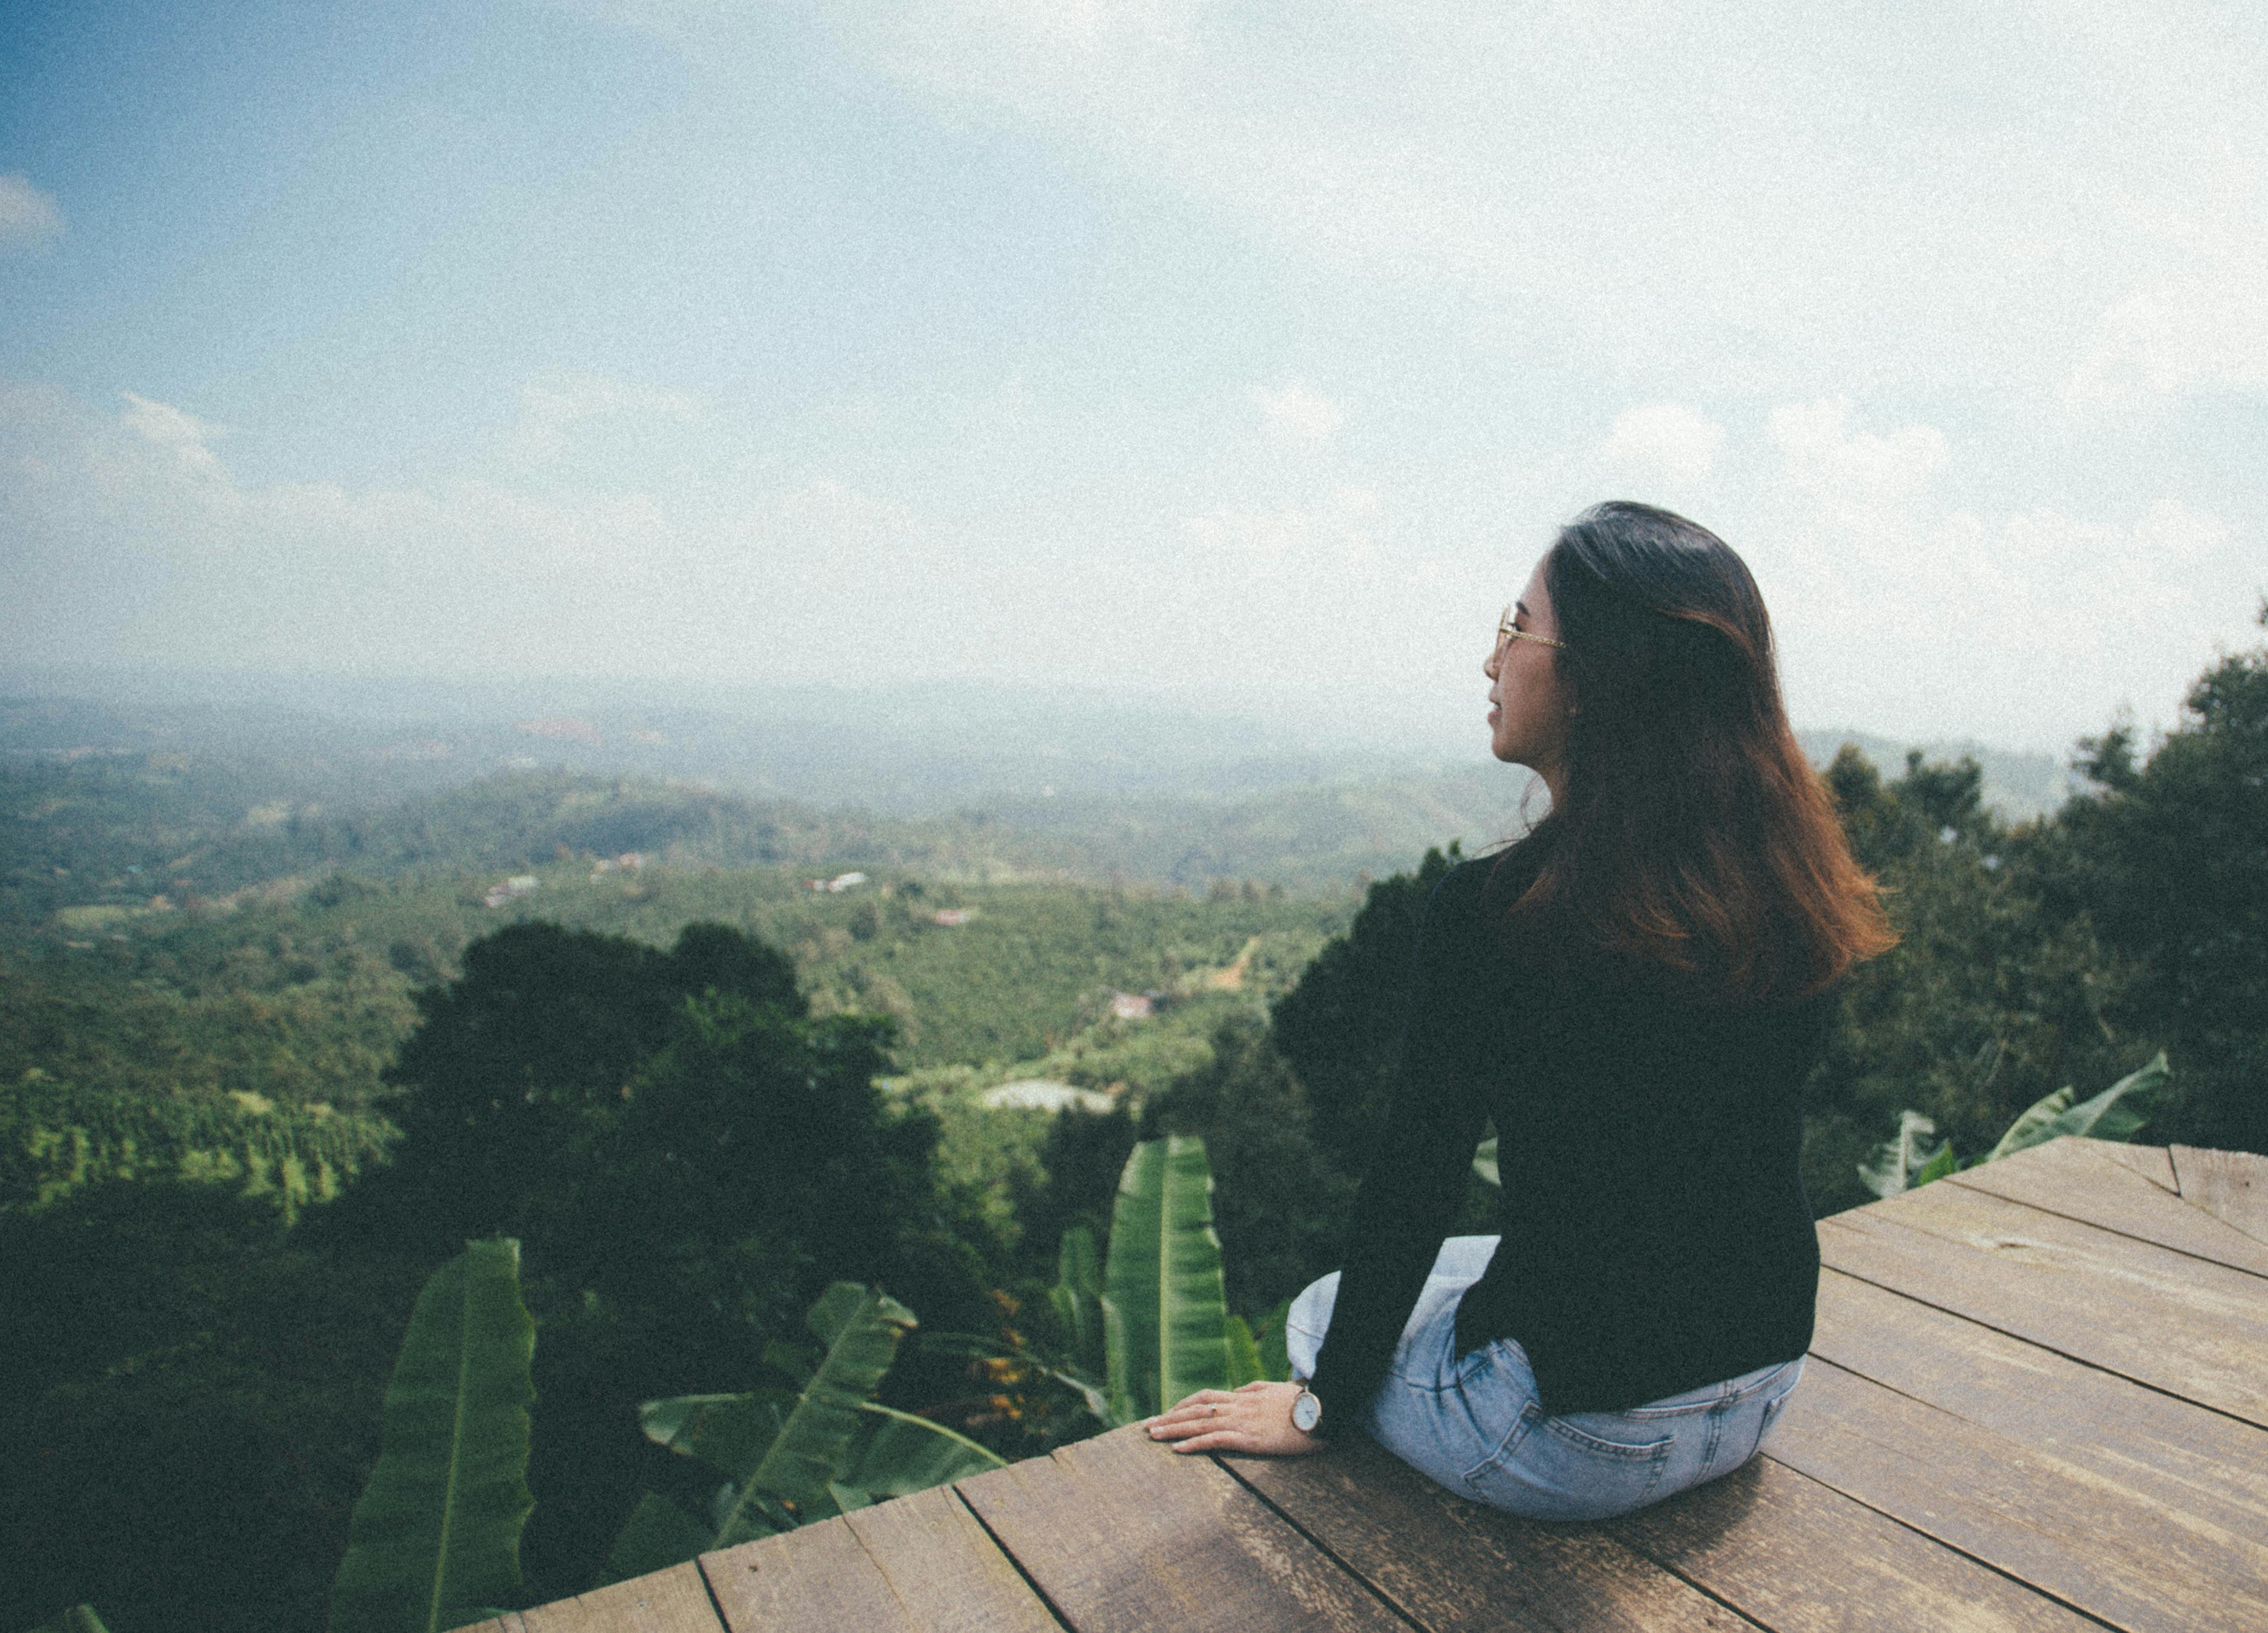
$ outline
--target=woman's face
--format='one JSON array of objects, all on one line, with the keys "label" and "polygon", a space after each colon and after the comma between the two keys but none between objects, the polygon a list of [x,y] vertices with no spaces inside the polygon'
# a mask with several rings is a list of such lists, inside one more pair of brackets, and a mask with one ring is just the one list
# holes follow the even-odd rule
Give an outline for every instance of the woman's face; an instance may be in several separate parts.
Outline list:
[{"label": "woman's face", "polygon": [[1501,761],[1526,766],[1538,772],[1557,795],[1563,761],[1571,700],[1559,677],[1557,649],[1542,643],[1559,637],[1540,561],[1512,613],[1513,628],[1538,640],[1501,636],[1483,670],[1491,684],[1488,692],[1492,754]]}]

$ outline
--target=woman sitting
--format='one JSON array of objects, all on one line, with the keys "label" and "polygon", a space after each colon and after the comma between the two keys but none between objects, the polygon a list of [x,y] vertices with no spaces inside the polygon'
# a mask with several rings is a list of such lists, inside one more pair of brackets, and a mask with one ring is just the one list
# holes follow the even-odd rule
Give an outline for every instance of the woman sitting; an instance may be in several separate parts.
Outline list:
[{"label": "woman sitting", "polygon": [[[1734,1469],[1752,1457],[1797,1383],[1813,1328],[1819,1254],[1799,1170],[1801,1087],[1819,1056],[1838,978],[1894,939],[1785,718],[1766,610],[1745,564],[1705,528],[1651,506],[1598,505],[1564,530],[1500,624],[1486,673],[1494,756],[1534,769],[1550,791],[1550,812],[1520,843],[1449,872],[1432,897],[1419,937],[1398,1090],[1351,1217],[1344,1269],[1310,1285],[1292,1305],[1287,1338],[1297,1382],[1199,1393],[1152,1421],[1149,1432],[1182,1450],[1304,1453],[1330,1437],[1366,1433],[1452,1491],[1533,1518],[1590,1520],[1624,1512]],[[1466,1193],[1474,1146],[1490,1121],[1498,1134],[1499,1235],[1443,1239]]]}]

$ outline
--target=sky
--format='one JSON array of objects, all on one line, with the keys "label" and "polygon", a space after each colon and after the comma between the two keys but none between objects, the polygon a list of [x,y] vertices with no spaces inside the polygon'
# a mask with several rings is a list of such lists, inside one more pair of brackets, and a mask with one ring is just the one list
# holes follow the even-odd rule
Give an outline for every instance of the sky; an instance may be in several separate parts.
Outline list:
[{"label": "sky", "polygon": [[2059,752],[2120,717],[2164,728],[2216,654],[2257,645],[2268,536],[2268,12],[2252,1],[1971,0],[1960,5],[1156,0],[482,0],[336,6],[18,1],[0,10],[0,644],[16,664],[153,666],[320,675],[827,683],[903,694],[971,680],[1176,698],[1220,710],[1485,730],[1480,669],[1496,619],[1561,522],[1600,498],[1638,497],[1690,514],[1743,554],[1771,606],[1796,723]]}]

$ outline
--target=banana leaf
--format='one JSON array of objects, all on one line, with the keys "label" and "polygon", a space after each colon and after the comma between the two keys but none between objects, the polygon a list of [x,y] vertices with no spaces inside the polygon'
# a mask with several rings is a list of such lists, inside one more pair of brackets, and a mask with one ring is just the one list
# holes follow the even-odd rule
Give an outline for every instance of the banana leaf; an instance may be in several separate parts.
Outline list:
[{"label": "banana leaf", "polygon": [[2072,1105],[2073,1090],[2067,1086],[2039,1100],[2015,1120],[1984,1160],[1991,1161],[2069,1134],[2115,1141],[2130,1140],[2145,1124],[2172,1075],[2162,1050],[2150,1063],[2083,1103]]},{"label": "banana leaf", "polygon": [[416,1302],[384,1404],[379,1460],[350,1518],[349,1546],[331,1590],[330,1633],[437,1633],[472,1619],[473,1609],[512,1599],[519,1587],[519,1539],[534,1502],[526,1482],[534,1328],[519,1297],[518,1241],[501,1239],[475,1242],[428,1280]]},{"label": "banana leaf", "polygon": [[1899,1195],[1911,1188],[1915,1177],[1944,1153],[1944,1145],[1932,1146],[1926,1142],[1935,1131],[1934,1121],[1918,1111],[1908,1109],[1901,1112],[1898,1136],[1879,1147],[1874,1162],[1858,1166],[1859,1175],[1878,1197],[1887,1199]]},{"label": "banana leaf", "polygon": [[[917,1319],[903,1306],[855,1284],[836,1283],[821,1297],[806,1320],[825,1348],[802,1390],[673,1397],[641,1404],[640,1424],[650,1439],[702,1462],[725,1478],[707,1521],[697,1520],[669,1499],[649,1494],[631,1516],[609,1557],[609,1569],[637,1575],[842,1512],[835,1487],[864,1490],[866,1482],[852,1471],[854,1447],[871,1431],[870,1416],[904,1417],[870,1401]],[[915,1461],[909,1439],[895,1443],[895,1460],[877,1464],[873,1477],[885,1486],[907,1478]],[[997,1467],[998,1460],[939,1425],[924,1424],[932,1438],[950,1437],[961,1460],[973,1450]]]},{"label": "banana leaf", "polygon": [[879,1423],[873,1426],[841,1482],[874,1500],[906,1495],[1005,1466],[1006,1461],[987,1448],[942,1424],[867,1401],[859,1409]]},{"label": "banana leaf", "polygon": [[1106,1274],[1105,1313],[1111,1407],[1123,1422],[1151,1415],[1198,1389],[1228,1387],[1230,1365],[1219,1244],[1211,1225],[1210,1171],[1202,1138],[1175,1136],[1138,1144],[1123,1172],[1115,1208]]},{"label": "banana leaf", "polygon": [[644,1495],[615,1543],[601,1570],[601,1584],[609,1584],[651,1573],[695,1557],[708,1547],[713,1529],[669,1498],[649,1492]]},{"label": "banana leaf", "polygon": [[34,1629],[32,1633],[108,1633],[107,1629],[90,1605],[82,1604],[69,1608],[49,1622]]},{"label": "banana leaf", "polygon": [[[823,1357],[777,1433],[753,1469],[723,1469],[748,1490],[767,1493],[799,1513],[828,1504],[827,1484],[840,1476],[848,1453],[862,1426],[858,1410],[877,1391],[903,1338],[917,1323],[911,1312],[884,1295],[848,1282],[830,1285],[807,1316],[807,1325],[826,1347]],[[730,1520],[720,1528],[718,1546],[725,1546]]]},{"label": "banana leaf", "polygon": [[1071,1344],[1074,1368],[1091,1376],[1103,1375],[1108,1363],[1101,1303],[1104,1291],[1103,1277],[1092,1232],[1083,1226],[1074,1226],[1064,1232],[1059,1250],[1059,1280],[1049,1291],[1050,1300]]},{"label": "banana leaf", "polygon": [[1962,1166],[1956,1159],[1952,1144],[1948,1139],[1928,1162],[1912,1177],[1910,1188],[1918,1188],[1955,1172]]},{"label": "banana leaf", "polygon": [[1121,1427],[1124,1421],[1116,1414],[1106,1389],[1094,1384],[1091,1379],[1067,1370],[1042,1365],[1041,1370],[1044,1375],[1071,1388],[1079,1395],[1086,1408],[1105,1429]]},{"label": "banana leaf", "polygon": [[1249,1327],[1242,1318],[1231,1313],[1226,1318],[1226,1335],[1229,1353],[1229,1388],[1237,1388],[1248,1382],[1264,1379],[1268,1377],[1257,1343]]},{"label": "banana leaf", "polygon": [[681,1396],[643,1402],[639,1409],[641,1426],[649,1439],[726,1474],[755,1467],[772,1443],[798,1397],[784,1390],[765,1390],[750,1393]]},{"label": "banana leaf", "polygon": [[1263,1376],[1273,1381],[1288,1381],[1293,1374],[1288,1351],[1288,1314],[1292,1300],[1287,1298],[1260,1318],[1257,1342]]}]

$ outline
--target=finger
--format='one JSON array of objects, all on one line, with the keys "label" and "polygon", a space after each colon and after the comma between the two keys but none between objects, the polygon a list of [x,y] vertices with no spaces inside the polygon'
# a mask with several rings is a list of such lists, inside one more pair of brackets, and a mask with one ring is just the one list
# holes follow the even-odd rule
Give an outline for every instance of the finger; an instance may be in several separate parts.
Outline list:
[{"label": "finger", "polygon": [[1194,1425],[1217,1422],[1219,1415],[1201,1408],[1196,1409],[1176,1409],[1152,1421],[1156,1424],[1173,1426]]},{"label": "finger", "polygon": [[1277,1387],[1277,1384],[1266,1379],[1256,1379],[1240,1387],[1235,1393],[1240,1394],[1267,1391]]},{"label": "finger", "polygon": [[1157,1427],[1181,1436],[1228,1429],[1249,1429],[1258,1421],[1248,1408],[1220,1407],[1216,1404],[1201,1408],[1190,1412],[1172,1414],[1159,1421]]},{"label": "finger", "polygon": [[1210,1400],[1198,1396],[1193,1396],[1163,1414],[1158,1421],[1174,1422],[1219,1417],[1240,1404],[1235,1396],[1217,1392],[1208,1392],[1219,1397]]},{"label": "finger", "polygon": [[1179,1411],[1196,1404],[1225,1402],[1233,1399],[1233,1393],[1210,1388],[1192,1393],[1177,1402],[1173,1410]]},{"label": "finger", "polygon": [[1184,1417],[1167,1417],[1152,1425],[1151,1431],[1154,1438],[1178,1439],[1202,1435],[1242,1425],[1233,1418],[1197,1416]]}]

